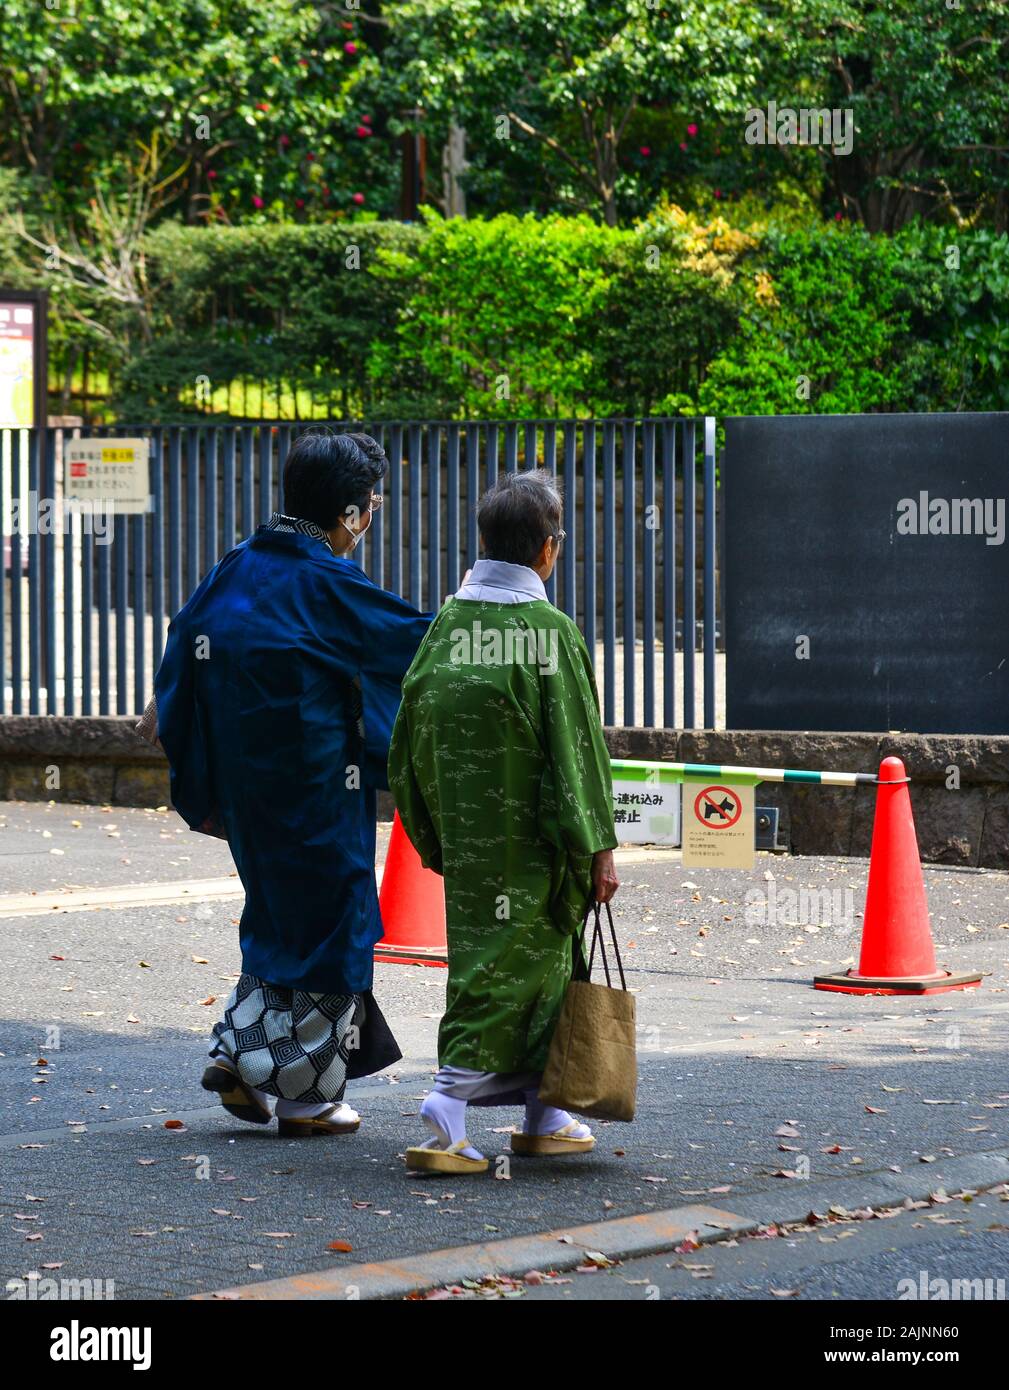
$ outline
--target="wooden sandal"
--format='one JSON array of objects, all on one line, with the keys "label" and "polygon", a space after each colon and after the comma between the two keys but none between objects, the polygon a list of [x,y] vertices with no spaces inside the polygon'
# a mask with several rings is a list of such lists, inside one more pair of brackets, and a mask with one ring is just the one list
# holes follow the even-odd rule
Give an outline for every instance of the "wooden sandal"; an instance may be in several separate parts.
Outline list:
[{"label": "wooden sandal", "polygon": [[411,1170],[448,1174],[479,1173],[486,1172],[490,1166],[488,1158],[474,1159],[464,1155],[461,1150],[473,1146],[466,1137],[444,1149],[420,1146],[408,1148],[405,1152],[406,1166]]},{"label": "wooden sandal", "polygon": [[268,1124],[273,1117],[271,1110],[259,1100],[245,1084],[233,1068],[219,1059],[215,1059],[205,1070],[201,1083],[203,1088],[218,1095],[221,1104],[229,1113],[246,1122],[257,1124]]},{"label": "wooden sandal", "polygon": [[534,1135],[518,1132],[511,1134],[511,1149],[514,1154],[526,1156],[555,1155],[569,1155],[589,1152],[595,1147],[595,1136],[574,1137],[573,1131],[580,1127],[578,1121],[573,1121],[554,1133],[546,1135]]},{"label": "wooden sandal", "polygon": [[278,1116],[278,1134],[282,1137],[313,1137],[354,1133],[360,1128],[360,1116],[351,1110],[355,1116],[355,1120],[336,1120],[336,1116],[341,1107],[341,1103],[334,1103],[328,1110],[316,1116],[300,1118]]}]

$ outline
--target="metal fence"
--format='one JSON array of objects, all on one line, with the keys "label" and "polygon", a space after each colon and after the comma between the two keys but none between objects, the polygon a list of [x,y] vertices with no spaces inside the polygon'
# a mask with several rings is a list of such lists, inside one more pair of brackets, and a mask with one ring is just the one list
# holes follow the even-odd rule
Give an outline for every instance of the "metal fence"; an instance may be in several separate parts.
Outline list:
[{"label": "metal fence", "polygon": [[[659,418],[591,421],[333,422],[333,428],[362,428],[382,442],[390,460],[383,505],[354,558],[374,580],[423,609],[436,608],[480,554],[474,503],[500,473],[535,466],[550,468],[563,484],[566,540],[547,595],[579,624],[595,662],[605,723],[693,728],[700,696],[704,727],[715,727],[723,704],[717,618],[715,421]],[[63,498],[64,430],[0,431],[0,475],[4,544],[0,589],[0,714],[139,714],[151,693],[170,619],[217,560],[283,503],[281,472],[299,425],[124,427],[65,432],[69,435],[143,437],[150,439],[150,512],[112,518],[108,538],[95,536]],[[701,680],[695,674],[698,645],[702,651]]]}]

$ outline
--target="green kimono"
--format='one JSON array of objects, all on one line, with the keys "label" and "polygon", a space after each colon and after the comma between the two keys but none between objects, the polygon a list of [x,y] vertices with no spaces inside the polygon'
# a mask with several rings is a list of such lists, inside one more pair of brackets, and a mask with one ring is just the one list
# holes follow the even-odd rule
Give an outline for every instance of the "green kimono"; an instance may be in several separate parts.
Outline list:
[{"label": "green kimono", "polygon": [[403,697],[391,743],[389,780],[404,827],[426,866],[445,876],[449,967],[446,1010],[439,1032],[439,1063],[490,1072],[541,1071],[571,972],[571,936],[580,924],[591,896],[591,855],[615,846],[610,763],[603,737],[593,674],[584,640],[573,622],[546,600],[506,603],[450,599],[432,623],[403,682]]}]

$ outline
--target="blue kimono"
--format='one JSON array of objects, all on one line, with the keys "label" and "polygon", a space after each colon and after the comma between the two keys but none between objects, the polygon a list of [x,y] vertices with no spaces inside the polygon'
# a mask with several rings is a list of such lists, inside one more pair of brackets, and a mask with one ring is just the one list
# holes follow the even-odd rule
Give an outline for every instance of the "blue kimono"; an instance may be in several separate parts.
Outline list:
[{"label": "blue kimono", "polygon": [[376,787],[386,786],[386,759],[403,677],[431,619],[376,585],[350,560],[334,556],[319,529],[302,522],[313,534],[276,527],[277,517],[219,561],[172,623],[156,685],[159,737],[170,761],[173,805],[192,828],[226,835],[247,896],[240,929],[243,971],[272,986],[327,995],[359,996],[372,988],[374,943],[383,935],[374,874]]}]

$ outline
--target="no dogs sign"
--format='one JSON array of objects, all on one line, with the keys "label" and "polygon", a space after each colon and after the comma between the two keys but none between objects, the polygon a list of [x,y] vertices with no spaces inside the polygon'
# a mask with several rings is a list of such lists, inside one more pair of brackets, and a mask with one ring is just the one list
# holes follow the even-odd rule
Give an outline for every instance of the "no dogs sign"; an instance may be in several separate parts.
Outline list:
[{"label": "no dogs sign", "polygon": [[685,867],[722,867],[753,869],[755,854],[754,786],[687,783],[683,787],[683,820],[682,861]]}]

